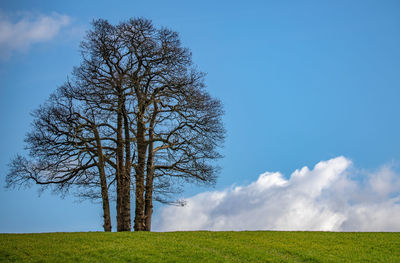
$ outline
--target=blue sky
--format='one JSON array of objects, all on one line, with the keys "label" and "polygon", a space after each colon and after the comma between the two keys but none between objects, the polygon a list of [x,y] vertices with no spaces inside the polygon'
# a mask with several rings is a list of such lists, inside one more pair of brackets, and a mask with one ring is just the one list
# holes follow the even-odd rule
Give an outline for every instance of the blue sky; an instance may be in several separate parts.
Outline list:
[{"label": "blue sky", "polygon": [[[74,66],[80,63],[79,44],[93,19],[104,18],[113,23],[132,17],[150,18],[157,26],[165,26],[179,32],[183,45],[191,49],[194,61],[199,69],[207,73],[206,81],[209,92],[222,100],[225,110],[224,122],[228,133],[223,153],[226,157],[219,162],[222,169],[215,189],[189,186],[183,197],[189,197],[204,191],[223,191],[233,185],[248,185],[257,180],[262,173],[280,171],[287,180],[294,170],[305,166],[312,167],[321,161],[344,155],[358,170],[379,172],[383,165],[390,164],[392,170],[397,171],[400,158],[400,76],[400,3],[396,1],[153,1],[66,1],[3,1],[0,5],[1,25],[16,25],[21,19],[33,23],[41,17],[51,17],[58,26],[52,34],[38,39],[20,38],[12,34],[10,38],[0,35],[0,93],[0,188],[0,232],[84,231],[101,229],[101,206],[87,201],[80,203],[72,197],[61,198],[46,191],[38,198],[38,188],[7,190],[3,188],[8,161],[16,154],[23,152],[23,140],[32,119],[30,113],[64,82]],[[357,173],[356,181],[362,182],[366,173]],[[397,187],[391,195],[400,195]]]}]

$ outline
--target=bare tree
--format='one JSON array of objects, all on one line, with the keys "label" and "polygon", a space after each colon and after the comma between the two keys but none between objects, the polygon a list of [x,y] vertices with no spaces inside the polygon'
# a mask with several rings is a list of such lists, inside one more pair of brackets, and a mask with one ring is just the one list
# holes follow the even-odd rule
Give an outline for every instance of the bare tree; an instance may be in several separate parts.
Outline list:
[{"label": "bare tree", "polygon": [[[117,231],[131,231],[131,213],[130,209],[132,181],[135,193],[135,222],[134,227],[135,231],[151,230],[151,221],[153,210],[153,200],[167,201],[161,197],[175,186],[172,182],[199,182],[209,184],[214,183],[218,168],[214,161],[221,157],[217,151],[224,139],[224,130],[221,118],[223,113],[220,101],[210,96],[205,89],[203,73],[197,71],[192,63],[190,50],[182,47],[177,33],[165,28],[156,28],[149,19],[132,19],[114,26],[104,20],[96,20],[81,45],[83,62],[73,70],[73,79],[62,89],[60,98],[64,98],[74,110],[65,119],[72,118],[75,126],[67,128],[65,142],[75,141],[68,145],[67,158],[61,159],[62,166],[71,166],[78,172],[63,174],[64,170],[56,168],[64,151],[63,145],[51,148],[52,155],[47,153],[48,145],[44,139],[40,137],[40,126],[36,127],[35,137],[29,136],[27,142],[33,150],[30,157],[41,158],[34,166],[48,164],[43,171],[51,171],[50,179],[61,186],[79,184],[80,180],[92,173],[92,168],[97,167],[101,179],[107,168],[115,176],[117,203]],[[57,130],[59,119],[45,124]],[[10,182],[15,183],[22,177],[10,176]],[[53,118],[51,114],[44,118],[38,115],[37,119]],[[56,132],[50,130],[51,135],[55,136]],[[55,181],[52,177],[60,179]]]},{"label": "bare tree", "polygon": [[161,94],[160,99],[153,102],[160,105],[152,108],[153,116],[156,121],[149,123],[148,152],[145,204],[146,230],[150,231],[151,227],[153,180],[155,172],[159,176],[163,176],[183,178],[190,182],[196,181],[211,184],[215,182],[215,178],[218,167],[214,165],[213,161],[222,157],[216,150],[223,140],[224,130],[221,124],[222,107],[220,101],[212,98],[202,88],[203,84],[201,76],[196,75],[192,75],[182,82],[183,85],[178,87],[170,86],[170,90],[166,90],[166,94]]},{"label": "bare tree", "polygon": [[18,156],[12,160],[7,178],[7,186],[27,184],[31,181],[43,186],[53,185],[56,193],[67,193],[73,185],[83,189],[82,196],[93,198],[98,198],[97,191],[89,195],[88,188],[94,187],[100,190],[103,207],[104,225],[104,231],[111,231],[111,224],[107,178],[106,171],[106,159],[110,158],[103,144],[109,139],[106,131],[107,125],[105,116],[100,115],[98,111],[74,100],[68,94],[68,85],[58,88],[56,93],[52,94],[46,103],[33,113],[34,119],[32,130],[27,135],[25,140],[29,154],[30,159]]}]

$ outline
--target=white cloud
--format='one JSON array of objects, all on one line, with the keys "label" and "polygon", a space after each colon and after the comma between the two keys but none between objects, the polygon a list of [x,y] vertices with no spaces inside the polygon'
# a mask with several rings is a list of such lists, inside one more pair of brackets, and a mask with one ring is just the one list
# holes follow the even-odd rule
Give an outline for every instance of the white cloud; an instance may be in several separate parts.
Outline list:
[{"label": "white cloud", "polygon": [[163,231],[196,230],[311,230],[334,231],[400,231],[400,176],[389,167],[385,166],[375,173],[366,174],[364,180],[356,180],[351,178],[356,171],[352,166],[352,162],[344,157],[339,157],[326,161],[321,161],[311,170],[306,167],[296,171],[286,180],[280,172],[273,173],[267,172],[259,176],[258,180],[246,186],[236,187],[222,191],[205,192],[186,199],[187,205],[183,207],[165,207],[161,210],[157,230]]},{"label": "white cloud", "polygon": [[59,32],[62,27],[68,26],[71,20],[69,16],[53,13],[50,15],[34,15],[30,13],[25,13],[16,20],[4,14],[0,13],[0,58],[7,58],[15,51],[27,50],[32,44],[48,41],[54,38]]}]

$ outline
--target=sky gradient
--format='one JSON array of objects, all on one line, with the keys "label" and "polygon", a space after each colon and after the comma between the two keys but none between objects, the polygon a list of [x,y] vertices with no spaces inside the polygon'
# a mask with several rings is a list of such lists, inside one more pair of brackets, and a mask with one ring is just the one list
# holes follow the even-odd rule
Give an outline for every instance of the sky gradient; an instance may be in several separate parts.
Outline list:
[{"label": "sky gradient", "polygon": [[[25,133],[29,130],[31,119],[30,113],[46,100],[50,93],[65,81],[72,70],[80,61],[79,44],[93,19],[102,18],[114,23],[133,17],[143,17],[153,20],[155,25],[168,27],[178,32],[184,45],[192,50],[194,63],[207,74],[206,83],[211,94],[221,99],[225,110],[224,122],[228,133],[223,153],[225,157],[219,162],[222,169],[215,189],[187,185],[184,197],[189,197],[205,191],[227,191],[233,186],[247,186],[258,180],[260,175],[266,172],[281,172],[284,179],[289,180],[292,172],[305,166],[312,168],[321,161],[344,156],[356,170],[352,179],[362,188],[368,175],[389,166],[395,185],[399,180],[400,144],[400,3],[396,1],[160,1],[144,2],[122,1],[70,1],[66,2],[52,1],[3,1],[0,5],[0,178],[0,232],[32,232],[101,230],[101,206],[87,201],[81,203],[70,195],[63,199],[47,191],[38,196],[38,188],[5,190],[3,186],[9,160],[16,154],[23,152]],[[400,189],[399,185],[386,198],[399,197]],[[156,211],[156,221],[163,217]]]}]

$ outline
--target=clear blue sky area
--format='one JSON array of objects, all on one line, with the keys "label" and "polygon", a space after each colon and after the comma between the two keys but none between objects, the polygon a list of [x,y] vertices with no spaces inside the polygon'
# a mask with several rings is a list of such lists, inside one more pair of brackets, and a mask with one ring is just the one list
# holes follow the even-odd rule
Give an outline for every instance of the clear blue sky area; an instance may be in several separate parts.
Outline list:
[{"label": "clear blue sky area", "polygon": [[[87,201],[79,203],[77,199],[68,196],[64,199],[45,191],[39,198],[37,188],[6,190],[3,186],[9,160],[16,154],[23,152],[23,140],[32,120],[30,113],[67,79],[73,67],[80,63],[79,44],[93,19],[103,18],[115,23],[133,17],[150,18],[157,26],[165,26],[179,32],[184,45],[191,49],[194,61],[199,69],[207,73],[206,81],[209,92],[223,101],[225,112],[224,121],[228,133],[223,153],[226,157],[219,162],[222,168],[216,189],[222,189],[235,185],[244,185],[256,180],[264,171],[281,171],[287,176],[296,169],[341,155],[351,159],[358,168],[374,169],[386,163],[399,163],[400,156],[400,1],[318,1],[309,1],[1,1],[0,13],[16,20],[24,12],[40,15],[50,15],[54,12],[71,17],[71,23],[49,41],[33,44],[24,50],[13,52],[9,58],[0,60],[0,232],[86,231],[102,229],[101,206]],[[189,196],[208,189],[190,186],[183,196]]]}]

